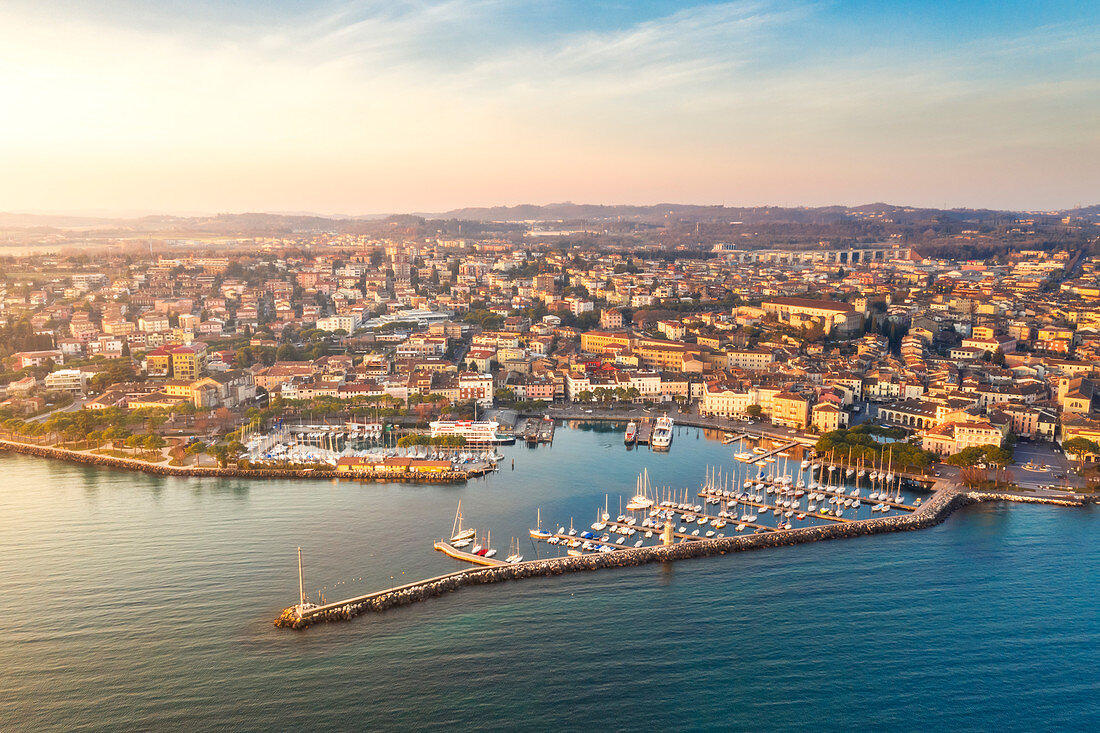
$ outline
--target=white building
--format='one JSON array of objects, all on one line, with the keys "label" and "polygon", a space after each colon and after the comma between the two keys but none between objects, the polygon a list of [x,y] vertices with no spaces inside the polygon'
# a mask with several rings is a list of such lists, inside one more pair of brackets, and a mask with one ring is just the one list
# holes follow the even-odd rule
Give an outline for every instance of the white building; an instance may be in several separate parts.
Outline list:
[{"label": "white building", "polygon": [[87,379],[87,375],[79,369],[62,369],[50,373],[46,376],[44,381],[46,389],[53,391],[83,392],[86,386]]},{"label": "white building", "polygon": [[355,314],[338,314],[318,319],[316,323],[317,328],[323,330],[333,332],[338,330],[342,330],[350,334],[359,326],[360,322],[359,316]]}]

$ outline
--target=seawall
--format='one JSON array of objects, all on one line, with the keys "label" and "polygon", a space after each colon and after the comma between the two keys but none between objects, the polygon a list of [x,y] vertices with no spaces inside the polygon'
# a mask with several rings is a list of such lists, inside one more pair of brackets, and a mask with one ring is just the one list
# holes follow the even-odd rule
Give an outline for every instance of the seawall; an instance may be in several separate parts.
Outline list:
[{"label": "seawall", "polygon": [[140,461],[5,440],[0,440],[0,450],[4,450],[37,457],[167,476],[237,478],[270,479],[325,479],[336,478],[345,480],[414,483],[457,483],[466,481],[472,477],[483,475],[484,471],[451,471],[434,474],[402,474],[363,472],[348,473],[329,469],[253,469],[206,467],[187,467],[148,463]]}]

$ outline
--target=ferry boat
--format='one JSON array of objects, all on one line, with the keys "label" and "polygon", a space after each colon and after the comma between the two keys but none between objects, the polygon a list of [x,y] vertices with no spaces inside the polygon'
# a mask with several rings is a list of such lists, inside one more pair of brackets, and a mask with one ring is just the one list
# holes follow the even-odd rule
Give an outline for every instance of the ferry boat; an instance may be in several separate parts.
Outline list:
[{"label": "ferry boat", "polygon": [[637,435],[637,425],[634,421],[630,421],[627,426],[624,438],[624,443],[627,445],[632,445],[635,443]]},{"label": "ferry boat", "polygon": [[666,416],[662,416],[657,419],[650,441],[651,446],[655,448],[668,448],[671,444],[673,433],[673,420]]},{"label": "ferry boat", "polygon": [[457,421],[437,420],[429,423],[431,430],[431,437],[459,436],[465,438],[466,442],[472,444],[505,443],[514,442],[514,438],[502,437],[498,435],[497,430],[500,424],[496,421],[475,421],[463,420]]}]

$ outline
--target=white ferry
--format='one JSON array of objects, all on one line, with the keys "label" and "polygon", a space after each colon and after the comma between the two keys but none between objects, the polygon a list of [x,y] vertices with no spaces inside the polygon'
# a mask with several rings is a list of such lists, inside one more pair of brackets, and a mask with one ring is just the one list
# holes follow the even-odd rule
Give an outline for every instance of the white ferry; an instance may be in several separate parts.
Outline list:
[{"label": "white ferry", "polygon": [[657,419],[650,441],[652,447],[659,448],[668,448],[671,444],[673,433],[673,420],[665,415]]},{"label": "white ferry", "polygon": [[493,421],[452,421],[439,420],[430,422],[431,437],[448,436],[460,436],[466,439],[467,443],[505,443],[513,441],[513,438],[499,436],[497,432],[500,423]]}]

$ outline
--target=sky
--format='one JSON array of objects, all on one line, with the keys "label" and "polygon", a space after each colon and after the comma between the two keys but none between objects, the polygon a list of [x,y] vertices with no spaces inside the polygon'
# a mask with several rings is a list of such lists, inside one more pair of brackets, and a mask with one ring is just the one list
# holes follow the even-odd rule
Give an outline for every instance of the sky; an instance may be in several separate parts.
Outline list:
[{"label": "sky", "polygon": [[85,0],[6,0],[0,6],[0,211],[91,213],[309,212],[356,215],[567,201],[610,204],[853,205],[878,201],[922,206],[1057,209],[1100,202],[1100,2],[756,0],[721,2],[534,0],[238,0]]}]

